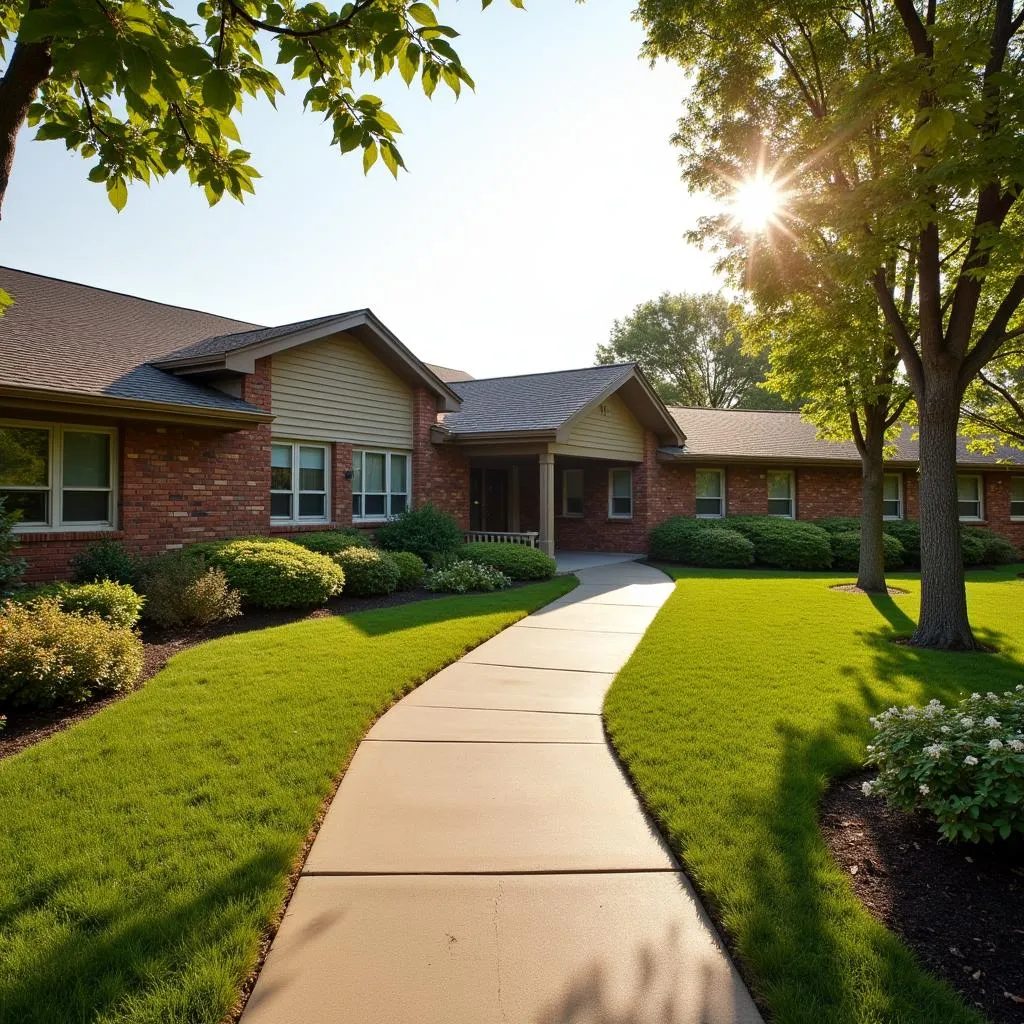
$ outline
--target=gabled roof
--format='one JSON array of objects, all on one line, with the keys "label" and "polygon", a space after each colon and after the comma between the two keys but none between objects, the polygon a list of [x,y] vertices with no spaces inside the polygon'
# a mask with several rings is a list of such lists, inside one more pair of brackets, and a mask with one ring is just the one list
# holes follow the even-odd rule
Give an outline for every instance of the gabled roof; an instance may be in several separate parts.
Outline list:
[{"label": "gabled roof", "polygon": [[439,365],[427,363],[428,368],[443,381],[450,384],[456,382],[474,380],[473,376],[467,372],[462,370]]},{"label": "gabled roof", "polygon": [[[760,460],[782,462],[860,463],[860,456],[853,441],[837,442],[819,439],[814,424],[801,419],[799,412],[669,407],[670,413],[686,434],[686,448],[664,454],[692,462],[719,459],[738,461]],[[1008,463],[1024,464],[1024,451],[1000,445],[992,456],[968,452],[966,438],[958,440],[957,459],[959,465],[984,467]],[[892,444],[894,449],[886,460],[893,464],[917,465],[919,456],[918,445],[913,428],[906,427]]]},{"label": "gabled roof", "polygon": [[683,440],[680,431],[635,364],[623,363],[572,370],[451,382],[451,386],[462,401],[460,410],[443,416],[443,428],[454,440],[481,437],[557,434],[586,409],[620,389],[637,418],[666,439]]}]

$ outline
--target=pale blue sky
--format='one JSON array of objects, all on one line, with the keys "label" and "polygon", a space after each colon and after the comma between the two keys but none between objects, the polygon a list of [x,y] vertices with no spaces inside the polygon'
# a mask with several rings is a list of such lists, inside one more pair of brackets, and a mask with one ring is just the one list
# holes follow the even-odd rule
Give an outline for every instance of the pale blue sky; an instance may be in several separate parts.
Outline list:
[{"label": "pale blue sky", "polygon": [[637,57],[642,35],[627,5],[604,0],[534,0],[526,13],[498,0],[485,12],[465,0],[442,5],[441,18],[460,30],[459,50],[478,87],[455,103],[440,87],[431,102],[396,78],[373,86],[405,129],[401,148],[410,171],[395,182],[380,163],[365,179],[358,160],[329,148],[329,132],[316,115],[302,115],[297,87],[274,111],[263,103],[248,106],[241,122],[242,138],[263,178],[244,206],[228,200],[213,208],[181,178],[132,188],[126,211],[116,215],[101,187],[85,181],[88,164],[56,143],[37,143],[23,133],[0,229],[0,261],[8,265],[266,324],[277,324],[368,305],[421,357],[484,376],[589,365],[615,319],[663,290],[717,289],[710,257],[687,246],[682,236],[706,205],[685,193],[670,140],[685,87],[681,71],[664,65],[652,70]]}]

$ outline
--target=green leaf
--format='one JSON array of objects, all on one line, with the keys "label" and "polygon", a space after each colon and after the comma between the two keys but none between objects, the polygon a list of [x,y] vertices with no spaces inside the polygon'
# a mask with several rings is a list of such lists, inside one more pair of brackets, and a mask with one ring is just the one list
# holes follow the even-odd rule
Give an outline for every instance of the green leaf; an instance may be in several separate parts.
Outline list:
[{"label": "green leaf", "polygon": [[110,202],[118,212],[121,212],[126,205],[128,196],[127,186],[123,178],[117,177],[107,182],[107,195]]},{"label": "green leaf", "polygon": [[98,164],[89,170],[88,180],[95,183],[98,183],[106,181],[108,176],[108,168],[102,164]]},{"label": "green leaf", "polygon": [[386,142],[381,145],[381,155],[385,164],[392,174],[397,179],[398,174],[399,158],[398,153],[394,146]]},{"label": "green leaf", "polygon": [[203,81],[202,90],[203,101],[213,110],[229,115],[234,108],[236,95],[235,90],[235,84],[230,74],[222,69],[214,69],[210,74],[206,75]]},{"label": "green leaf", "polygon": [[408,9],[408,15],[419,24],[425,26],[433,26],[437,25],[437,19],[433,9],[427,4],[422,2],[418,2],[411,5]]},{"label": "green leaf", "polygon": [[375,142],[371,141],[364,149],[363,158],[363,164],[364,174],[367,174],[377,160],[378,154],[378,148]]}]

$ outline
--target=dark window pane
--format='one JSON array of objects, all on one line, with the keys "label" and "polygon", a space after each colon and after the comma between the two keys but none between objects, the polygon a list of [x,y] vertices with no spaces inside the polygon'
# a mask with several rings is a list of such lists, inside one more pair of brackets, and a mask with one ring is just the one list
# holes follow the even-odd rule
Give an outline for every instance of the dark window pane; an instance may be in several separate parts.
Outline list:
[{"label": "dark window pane", "polygon": [[271,490],[291,491],[291,469],[284,467],[272,467],[271,478]]},{"label": "dark window pane", "polygon": [[791,517],[791,502],[787,499],[769,499],[768,504],[768,515]]},{"label": "dark window pane", "polygon": [[300,494],[299,499],[299,517],[324,517],[325,511],[325,496],[322,494]]},{"label": "dark window pane", "polygon": [[2,427],[0,431],[0,485],[27,486],[49,486],[48,460],[49,456],[49,432],[44,429]]},{"label": "dark window pane", "polygon": [[359,494],[353,494],[352,499],[352,513],[354,518],[358,518],[362,516],[362,496]]},{"label": "dark window pane", "polygon": [[1019,501],[1012,501],[1010,507],[1010,513],[1013,518],[1024,518],[1024,500]]},{"label": "dark window pane", "polygon": [[391,491],[403,494],[407,493],[407,456],[392,454],[391,457]]},{"label": "dark window pane", "polygon": [[364,516],[378,516],[382,517],[386,515],[385,495],[381,494],[368,494],[364,496],[365,508]]},{"label": "dark window pane", "polygon": [[890,518],[901,518],[900,504],[899,500],[885,500],[883,503],[883,516]]},{"label": "dark window pane", "polygon": [[303,447],[300,449],[299,464],[300,468],[299,487],[301,491],[324,491],[326,474],[326,452],[323,448]]},{"label": "dark window pane", "polygon": [[67,430],[63,436],[63,483],[65,487],[97,487],[106,488],[110,486],[110,436],[105,434],[71,431]]},{"label": "dark window pane", "polygon": [[291,518],[291,494],[271,494],[271,517]]},{"label": "dark window pane", "polygon": [[6,512],[21,511],[19,522],[25,524],[46,524],[48,520],[48,503],[49,491],[14,491],[0,490],[0,497],[5,499],[5,508]]},{"label": "dark window pane", "polygon": [[403,494],[392,494],[390,501],[390,514],[394,516],[399,514],[405,510],[407,506],[407,496]]},{"label": "dark window pane", "polygon": [[63,491],[62,518],[65,523],[78,522],[108,522],[110,517],[109,506],[109,491]]},{"label": "dark window pane", "polygon": [[974,501],[961,501],[958,502],[959,517],[964,518],[980,518],[980,507],[978,502]]},{"label": "dark window pane", "polygon": [[566,501],[566,514],[571,515],[583,515],[583,499],[580,497],[574,497],[567,494]]},{"label": "dark window pane", "polygon": [[714,497],[698,497],[696,500],[696,514],[702,516],[720,516],[722,511],[720,498]]},{"label": "dark window pane", "polygon": [[631,515],[631,501],[629,498],[613,497],[612,502],[612,514],[618,516],[620,515],[625,516]]}]

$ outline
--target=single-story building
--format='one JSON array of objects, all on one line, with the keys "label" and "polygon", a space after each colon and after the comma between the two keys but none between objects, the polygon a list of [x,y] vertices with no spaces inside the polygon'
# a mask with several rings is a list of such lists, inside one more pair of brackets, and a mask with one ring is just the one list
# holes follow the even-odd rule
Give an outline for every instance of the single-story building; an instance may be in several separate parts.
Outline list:
[{"label": "single-story building", "polygon": [[[355,526],[370,529],[406,508],[429,501],[454,515],[468,533],[525,535],[543,549],[643,551],[649,529],[669,516],[779,515],[802,519],[859,514],[860,463],[854,445],[823,441],[795,413],[666,408],[634,363],[486,379],[422,362],[367,309],[268,328],[13,269],[0,269],[0,285],[16,303],[0,321],[0,495],[23,514],[17,528],[33,579],[64,576],[74,555],[100,538],[115,538],[139,553],[153,554],[199,540]],[[1009,448],[981,456],[960,447],[960,507],[963,521],[984,524],[1024,547],[1024,453]],[[908,431],[887,466],[885,512],[892,519],[917,516],[916,445]]]}]

